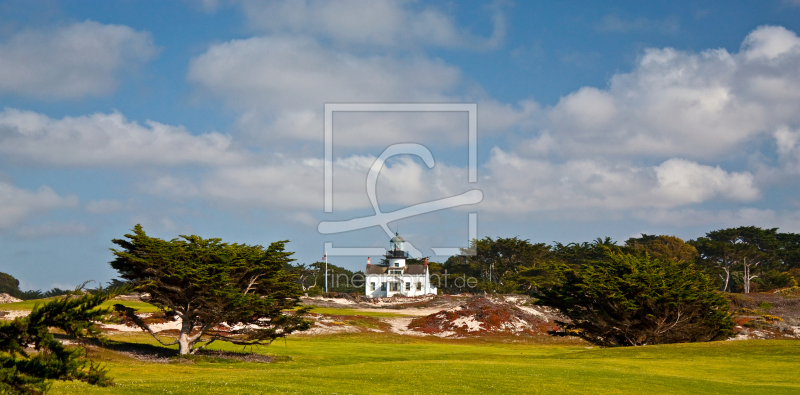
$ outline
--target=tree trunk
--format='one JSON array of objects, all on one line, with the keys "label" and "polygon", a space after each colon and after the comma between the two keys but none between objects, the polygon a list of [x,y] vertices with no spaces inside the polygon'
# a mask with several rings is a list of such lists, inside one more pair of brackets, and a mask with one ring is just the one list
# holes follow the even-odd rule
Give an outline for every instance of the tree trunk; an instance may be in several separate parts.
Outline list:
[{"label": "tree trunk", "polygon": [[191,344],[189,340],[188,335],[182,332],[179,337],[179,354],[182,355],[186,355],[190,354],[191,348]]},{"label": "tree trunk", "polygon": [[181,330],[178,340],[179,348],[179,355],[187,355],[191,353],[192,339],[190,338],[190,334],[193,328],[193,327],[189,321],[182,319]]},{"label": "tree trunk", "polygon": [[727,267],[727,265],[724,269],[726,275],[724,281],[724,283],[722,291],[724,292],[728,292],[729,283],[730,277],[730,267]]},{"label": "tree trunk", "polygon": [[750,286],[749,265],[746,258],[745,257],[744,264],[744,273],[743,280],[744,286],[744,292],[745,294],[749,294]]}]

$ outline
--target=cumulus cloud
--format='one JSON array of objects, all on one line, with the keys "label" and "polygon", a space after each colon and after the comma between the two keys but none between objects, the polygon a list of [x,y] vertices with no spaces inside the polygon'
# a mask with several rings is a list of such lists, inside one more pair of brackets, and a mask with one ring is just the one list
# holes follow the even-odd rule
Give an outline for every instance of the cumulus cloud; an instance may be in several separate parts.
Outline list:
[{"label": "cumulus cloud", "polygon": [[504,15],[498,6],[491,10],[493,31],[489,37],[479,37],[458,26],[450,16],[430,6],[420,7],[415,2],[404,0],[375,0],[367,2],[355,0],[317,0],[297,1],[287,0],[266,2],[244,0],[240,3],[249,24],[257,30],[273,33],[305,34],[329,38],[340,44],[360,44],[384,47],[402,47],[422,45],[482,49],[496,48],[503,42],[506,29]]},{"label": "cumulus cloud", "polygon": [[[398,157],[387,163],[378,179],[377,194],[380,207],[406,206],[456,195],[476,187],[482,190],[486,199],[476,207],[483,212],[515,216],[551,210],[596,209],[617,211],[635,208],[653,208],[666,209],[714,200],[746,202],[760,198],[760,193],[750,173],[727,172],[718,167],[708,166],[682,159],[670,159],[656,166],[640,167],[588,160],[574,160],[559,164],[543,160],[526,158],[494,147],[484,170],[485,174],[477,185],[467,183],[467,169],[438,163],[431,169],[410,157]],[[302,209],[319,209],[322,201],[322,161],[318,159],[282,160],[270,165],[223,167],[209,172],[200,181],[187,177],[164,176],[142,185],[143,191],[181,201],[198,198],[233,208],[249,207]],[[366,191],[366,176],[376,157],[355,155],[334,161],[334,205],[336,210],[351,210],[371,207]]]},{"label": "cumulus cloud", "polygon": [[45,185],[35,191],[19,188],[11,184],[0,181],[0,229],[13,227],[29,217],[37,214],[41,214],[50,210],[74,207],[78,205],[78,198],[75,196],[61,196]]},{"label": "cumulus cloud", "polygon": [[52,99],[78,98],[89,95],[102,95],[113,91],[119,83],[117,74],[121,70],[137,66],[152,58],[156,52],[151,35],[146,32],[136,31],[127,26],[102,24],[92,21],[86,21],[51,31],[23,31],[0,44],[0,91],[37,98]]},{"label": "cumulus cloud", "polygon": [[[439,60],[418,56],[400,58],[390,55],[356,55],[329,48],[310,38],[275,36],[266,36],[228,42],[211,46],[207,52],[191,61],[188,78],[206,93],[221,97],[240,112],[238,123],[241,129],[272,141],[303,140],[317,142],[320,138],[324,103],[349,102],[470,102],[459,93],[464,87],[460,70]],[[378,116],[361,114],[351,133],[337,134],[337,147],[383,146],[400,141],[427,141],[464,144],[464,129],[445,114],[412,116],[385,113]],[[530,120],[540,109],[535,102],[525,101],[512,105],[486,99],[479,102],[481,131],[497,132],[530,124]],[[347,127],[347,115],[339,114],[336,129]]]},{"label": "cumulus cloud", "polygon": [[800,62],[800,40],[795,33],[781,27],[765,26],[757,29],[746,37],[739,52],[732,54],[723,49],[693,53],[667,48],[646,50],[632,72],[613,76],[607,89],[585,87],[564,97],[552,108],[546,110],[547,114],[537,136],[528,142],[532,153],[540,152],[544,138],[552,150],[568,156],[606,157],[612,155],[660,157],[664,159],[676,156],[709,159],[735,150],[782,125],[800,125],[800,74],[797,67]]},{"label": "cumulus cloud", "polygon": [[231,137],[215,132],[194,136],[181,126],[172,126],[150,121],[142,125],[129,121],[120,113],[103,114],[55,119],[35,112],[6,109],[0,113],[0,150],[4,161],[53,166],[102,166],[151,165],[210,164],[234,163],[241,159],[241,155],[231,148]]},{"label": "cumulus cloud", "polygon": [[[315,158],[297,159],[281,158],[270,164],[221,167],[208,172],[199,180],[171,175],[165,175],[140,185],[142,191],[180,201],[200,198],[231,209],[248,207],[265,208],[317,209],[322,207],[323,197],[323,161]],[[436,164],[432,170],[408,157],[400,157],[386,163],[378,179],[377,196],[380,205],[411,205],[438,198],[451,196],[467,189],[467,170]],[[371,207],[366,191],[366,180],[369,169],[377,158],[371,156],[355,155],[334,160],[334,206],[336,210],[349,210]]]},{"label": "cumulus cloud", "polygon": [[[544,109],[530,99],[513,105],[486,98],[479,103],[480,132],[525,130],[536,136],[506,149],[494,148],[481,169],[479,187],[486,197],[476,208],[483,212],[515,217],[538,213],[600,212],[626,215],[653,214],[653,223],[665,223],[668,213],[683,212],[705,202],[724,201],[745,205],[762,197],[755,175],[749,171],[729,171],[715,164],[725,155],[738,155],[745,146],[763,138],[774,138],[780,158],[789,168],[800,161],[800,118],[799,38],[785,28],[764,26],[747,36],[736,54],[720,49],[694,53],[667,48],[646,50],[631,72],[613,76],[607,88],[584,87],[564,97],[555,105]],[[189,79],[206,92],[221,97],[240,112],[239,124],[246,130],[266,131],[284,141],[320,141],[323,102],[462,101],[465,84],[458,68],[427,57],[397,58],[390,56],[345,53],[307,37],[286,37],[278,34],[213,45],[190,64]],[[166,175],[141,187],[151,193],[176,199],[204,199],[224,206],[317,210],[322,205],[322,161],[316,157],[284,155],[267,164],[217,166],[198,178]],[[424,138],[448,144],[464,144],[462,118],[416,116],[410,121],[401,114],[337,114],[336,119],[335,148],[372,146]],[[380,175],[378,193],[381,204],[408,205],[458,194],[475,186],[465,182],[466,169],[439,163],[431,170],[411,158],[395,158]],[[334,204],[338,211],[368,208],[364,179],[375,156],[352,154],[352,149],[335,161]],[[743,208],[735,214],[744,219],[757,215]],[[714,221],[713,214],[702,214],[696,220]]]},{"label": "cumulus cloud", "polygon": [[681,159],[670,159],[656,166],[641,167],[591,160],[572,160],[562,163],[553,163],[546,160],[527,158],[495,148],[486,166],[488,173],[479,185],[484,190],[485,202],[480,205],[482,210],[510,214],[553,210],[582,209],[622,210],[640,207],[668,208],[704,202],[710,200],[751,201],[760,197],[751,173],[729,173],[717,167],[707,166]]}]

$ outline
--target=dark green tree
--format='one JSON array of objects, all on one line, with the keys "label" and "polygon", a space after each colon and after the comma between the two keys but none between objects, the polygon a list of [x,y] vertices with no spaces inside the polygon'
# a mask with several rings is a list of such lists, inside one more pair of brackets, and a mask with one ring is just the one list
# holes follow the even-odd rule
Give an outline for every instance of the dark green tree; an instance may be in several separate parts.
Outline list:
[{"label": "dark green tree", "polygon": [[625,242],[625,246],[634,251],[639,251],[647,254],[654,259],[675,261],[680,263],[693,262],[697,259],[698,255],[697,248],[677,237],[673,236],[660,235],[660,236],[642,234],[640,238],[630,238]]},{"label": "dark green tree", "polygon": [[622,251],[621,247],[617,245],[609,236],[605,238],[598,238],[592,242],[574,243],[564,244],[556,242],[552,249],[555,255],[556,260],[569,266],[576,268],[588,262],[596,260],[604,259],[609,251]]},{"label": "dark green tree", "polygon": [[[325,275],[325,270],[326,266],[325,262],[318,261],[311,264],[299,264],[287,265],[286,270],[288,272],[296,278],[296,283],[307,293],[312,296],[320,295],[324,293]],[[364,288],[364,273],[351,271],[328,262],[327,266],[328,274],[328,292],[351,293],[358,292],[363,294]]]},{"label": "dark green tree", "polygon": [[763,229],[753,226],[731,228],[708,232],[705,237],[698,238],[694,243],[700,255],[702,262],[723,272],[720,276],[723,280],[722,291],[730,291],[732,269],[742,269],[742,284],[744,293],[750,293],[752,280],[760,276],[753,271],[758,267],[766,271],[777,265],[780,258],[780,245],[776,228],[772,229]]},{"label": "dark green tree", "polygon": [[109,313],[109,309],[97,309],[99,305],[108,298],[108,294],[85,294],[78,297],[65,296],[34,307],[30,315],[16,318],[12,321],[0,321],[0,394],[43,394],[49,389],[53,380],[77,380],[100,386],[107,386],[113,383],[106,375],[106,370],[85,358],[83,349],[66,347],[54,337],[48,328],[58,328],[72,338],[82,339],[88,337],[96,336],[99,332],[93,323]]},{"label": "dark green tree", "polygon": [[[442,266],[441,271],[447,270],[449,278],[472,277],[481,281],[475,289],[450,289],[451,292],[479,292],[483,291],[508,293],[517,292],[529,293],[544,281],[548,275],[545,265],[553,256],[550,247],[542,243],[533,244],[528,240],[519,239],[518,237],[493,239],[489,237],[472,240],[469,248],[462,249],[462,255],[450,257]],[[432,264],[430,273],[442,275],[439,268]]]},{"label": "dark green tree", "polygon": [[16,278],[11,275],[6,273],[0,272],[0,293],[6,293],[14,297],[19,297],[21,292],[19,288],[19,282]]},{"label": "dark green tree", "polygon": [[[294,276],[283,269],[291,260],[291,252],[285,251],[285,241],[274,242],[268,247],[224,243],[219,239],[204,239],[195,235],[185,236],[167,241],[147,236],[138,224],[131,234],[124,235],[128,240],[116,239],[111,241],[121,248],[112,250],[116,258],[110,265],[120,273],[121,278],[135,282],[137,291],[150,293],[150,303],[181,320],[180,335],[172,341],[164,342],[130,309],[117,304],[117,311],[130,319],[164,345],[178,344],[180,355],[192,354],[218,340],[244,345],[265,344],[296,331],[308,329],[311,324],[302,317],[307,310],[301,308],[294,314],[285,314],[284,311],[297,308],[302,291]],[[221,329],[219,324],[227,324],[229,329]]]},{"label": "dark green tree", "polygon": [[583,264],[578,270],[562,263],[556,267],[560,280],[551,288],[543,291],[539,297],[541,304],[557,308],[572,321],[560,323],[567,334],[578,336],[594,344],[605,346],[631,346],[668,343],[706,341],[724,338],[730,334],[733,323],[728,311],[728,302],[707,276],[692,265],[670,261],[653,260],[646,256],[639,256],[608,250],[604,259],[596,260]]}]

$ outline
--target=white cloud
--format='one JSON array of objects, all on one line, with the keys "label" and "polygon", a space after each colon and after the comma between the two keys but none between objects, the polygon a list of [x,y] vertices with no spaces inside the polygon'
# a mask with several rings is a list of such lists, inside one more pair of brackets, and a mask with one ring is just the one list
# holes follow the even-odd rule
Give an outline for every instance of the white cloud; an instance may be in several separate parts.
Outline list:
[{"label": "white cloud", "polygon": [[[522,217],[536,213],[588,213],[629,216],[633,212],[654,213],[654,224],[664,220],[657,215],[712,201],[753,202],[762,196],[750,171],[730,172],[715,164],[722,155],[737,155],[743,147],[773,132],[783,162],[794,163],[799,139],[794,130],[800,127],[800,76],[797,72],[796,34],[782,28],[761,27],[746,37],[738,54],[716,49],[694,53],[667,48],[646,50],[632,72],[614,76],[605,90],[586,86],[562,98],[555,106],[542,109],[533,100],[511,105],[484,97],[479,104],[480,131],[505,132],[516,129],[535,130],[537,136],[506,151],[495,148],[481,170],[480,188],[486,198],[476,209],[508,217]],[[220,97],[241,113],[239,124],[245,129],[268,133],[285,142],[320,140],[323,102],[462,101],[466,88],[458,68],[424,57],[401,58],[345,53],[310,38],[275,35],[216,44],[190,64],[189,79],[207,92]],[[142,188],[177,199],[199,198],[234,207],[317,209],[322,205],[322,172],[320,159],[297,159],[286,156],[276,157],[272,164],[215,167],[199,181],[186,177],[165,176]],[[447,144],[463,144],[463,132],[453,119],[418,118],[411,122],[398,115],[337,115],[336,147],[364,147],[425,138]],[[398,158],[382,172],[377,193],[382,204],[407,205],[457,194],[474,187],[463,180],[466,169],[439,164],[432,170],[409,158]],[[348,210],[369,207],[363,180],[374,157],[351,154],[352,150],[335,162],[335,209]],[[713,220],[710,215],[699,215],[698,220]]]},{"label": "white cloud", "polygon": [[43,186],[35,191],[19,188],[5,182],[0,182],[0,229],[13,227],[29,217],[34,215],[41,214],[50,210],[62,208],[70,208],[78,205],[78,198],[75,196],[60,196],[47,186]]},{"label": "white cloud", "polygon": [[214,45],[204,54],[191,61],[188,78],[209,91],[227,98],[237,105],[248,107],[268,106],[273,108],[279,105],[290,109],[311,108],[318,113],[323,103],[334,101],[359,101],[364,102],[402,100],[440,100],[447,97],[439,93],[451,90],[460,82],[460,73],[457,69],[442,62],[419,57],[397,58],[390,56],[358,56],[325,48],[313,39],[285,36],[268,36],[240,40]]},{"label": "white cloud", "polygon": [[493,31],[489,37],[478,37],[458,26],[450,16],[430,6],[419,7],[419,3],[405,0],[374,0],[367,2],[355,0],[317,0],[295,1],[291,0],[266,2],[245,0],[240,2],[249,24],[256,29],[272,33],[307,34],[329,38],[340,44],[359,44],[386,47],[405,47],[418,45],[486,49],[496,48],[503,42],[506,29],[504,16],[499,7],[491,8]]},{"label": "white cloud", "polygon": [[778,159],[790,173],[800,174],[800,129],[792,130],[786,126],[782,126],[773,133],[777,147]]},{"label": "white cloud", "polygon": [[[339,52],[323,47],[313,39],[271,36],[237,40],[213,46],[204,54],[191,61],[188,78],[208,92],[222,97],[242,112],[239,122],[243,128],[264,134],[264,124],[269,125],[269,132],[288,138],[319,141],[323,103],[334,102],[434,102],[451,101],[447,93],[455,89],[460,82],[460,71],[439,61],[418,57],[402,59],[389,56],[357,56]],[[352,139],[341,139],[339,144],[364,143],[360,135]]]},{"label": "white cloud", "polygon": [[699,203],[715,198],[720,198],[735,201],[750,201],[760,198],[760,193],[754,185],[753,175],[748,172],[742,173],[729,173],[723,170],[719,166],[715,167],[702,165],[681,159],[671,159],[654,168],[658,182],[658,187],[653,193],[660,198],[670,202]]},{"label": "white cloud", "polygon": [[[476,208],[482,212],[516,216],[551,210],[625,210],[633,208],[654,208],[665,209],[717,200],[740,202],[752,201],[761,196],[750,173],[727,172],[717,167],[706,166],[682,159],[671,159],[653,167],[639,167],[587,160],[575,160],[557,164],[544,160],[528,159],[494,148],[490,160],[482,171],[483,176],[478,184],[466,183],[467,169],[438,163],[431,169],[410,157],[400,157],[388,162],[378,178],[377,194],[380,207],[406,206],[456,195],[474,188],[482,189],[485,199]],[[164,176],[140,186],[140,190],[181,201],[188,199],[201,199],[235,209],[260,208],[319,209],[323,201],[322,161],[318,159],[290,160],[280,158],[270,165],[219,168],[209,172],[199,182],[187,177]],[[370,208],[366,190],[366,175],[376,157],[355,155],[334,161],[334,206],[337,211]]]},{"label": "white cloud", "polygon": [[47,99],[77,98],[89,95],[102,95],[113,91],[119,83],[117,76],[119,70],[134,67],[152,58],[156,52],[151,35],[146,32],[138,32],[126,26],[116,25],[106,25],[91,21],[86,21],[51,31],[25,31],[0,44],[0,91]]},{"label": "white cloud", "polygon": [[783,27],[759,27],[744,39],[741,52],[732,54],[723,49],[692,53],[669,48],[647,49],[632,72],[613,76],[607,89],[585,87],[564,97],[553,108],[546,110],[547,115],[538,135],[527,144],[533,148],[543,146],[538,140],[543,137],[550,140],[547,146],[556,152],[569,157],[608,157],[613,154],[634,157],[655,157],[665,159],[676,156],[707,160],[738,150],[745,144],[776,129],[780,125],[800,125],[800,77],[796,65],[800,63],[800,38]]},{"label": "white cloud", "polygon": [[751,173],[728,173],[718,167],[711,167],[680,159],[671,159],[652,167],[641,167],[590,160],[573,160],[558,164],[543,160],[526,158],[495,148],[486,167],[489,174],[478,184],[485,194],[485,202],[479,206],[481,210],[510,214],[517,214],[553,210],[580,209],[623,210],[640,207],[670,208],[713,200],[750,201],[759,198],[759,191],[754,185]]},{"label": "white cloud", "polygon": [[55,119],[35,112],[6,109],[0,113],[0,151],[5,161],[56,166],[106,166],[151,165],[208,164],[233,163],[241,160],[241,155],[231,149],[231,137],[214,132],[196,136],[179,126],[172,126],[150,121],[144,126],[129,121],[120,113],[103,114]]},{"label": "white cloud", "polygon": [[[220,167],[208,172],[199,181],[188,177],[165,175],[139,185],[141,191],[179,201],[190,199],[200,199],[235,210],[253,208],[275,209],[321,209],[323,200],[323,161],[315,158],[295,159],[279,157],[273,163],[260,165]],[[467,170],[438,163],[431,169],[409,157],[398,157],[386,163],[378,179],[377,194],[379,205],[410,205],[454,195],[471,188],[466,182]],[[377,158],[371,156],[355,155],[334,160],[334,210],[351,210],[371,207],[366,191],[366,180],[369,169]]]},{"label": "white cloud", "polygon": [[797,55],[800,51],[800,40],[795,33],[779,26],[762,26],[750,33],[743,42],[742,47],[742,51],[745,57],[749,60],[759,59],[774,60],[779,57],[792,54]]},{"label": "white cloud", "polygon": [[[310,38],[269,36],[232,41],[211,46],[208,51],[191,61],[188,78],[207,93],[224,98],[228,104],[240,112],[237,124],[253,138],[268,140],[272,143],[296,140],[316,142],[320,139],[323,103],[350,102],[453,102],[474,101],[458,93],[464,86],[460,70],[439,60],[419,56],[397,57],[390,55],[356,55],[329,48]],[[424,115],[383,114],[379,116],[361,114],[350,132],[337,134],[337,147],[385,146],[400,141],[437,142],[465,144],[464,128],[455,128],[451,118],[443,115]],[[530,124],[530,120],[540,109],[533,101],[522,101],[514,106],[487,99],[479,100],[480,126],[483,132],[497,132]],[[339,114],[335,130],[341,130],[353,115]]]}]

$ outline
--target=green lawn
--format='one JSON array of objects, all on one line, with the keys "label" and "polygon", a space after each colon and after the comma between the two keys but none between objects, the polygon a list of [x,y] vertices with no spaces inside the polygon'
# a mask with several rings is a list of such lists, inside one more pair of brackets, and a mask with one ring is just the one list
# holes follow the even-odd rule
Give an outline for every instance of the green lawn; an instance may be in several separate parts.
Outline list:
[{"label": "green lawn", "polygon": [[[129,301],[109,300],[100,305],[104,308],[109,308],[116,304],[121,304],[133,308],[142,313],[146,313],[158,311],[156,307],[147,303],[134,301]],[[42,304],[55,298],[49,298],[45,299],[38,299],[25,301],[14,303],[0,304],[0,310],[32,310],[37,303]]]},{"label": "green lawn", "polygon": [[[800,341],[740,341],[608,349],[579,346],[505,343],[500,340],[477,342],[410,337],[376,333],[288,339],[260,349],[264,353],[289,356],[292,361],[267,364],[235,362],[214,363],[210,362],[160,364],[137,362],[105,351],[95,357],[104,361],[118,384],[112,388],[102,389],[76,383],[55,383],[53,394],[97,393],[124,394],[180,394],[215,393],[219,394],[410,393],[457,394],[498,393],[561,394],[565,393],[612,394],[667,394],[690,393],[747,394],[800,394]],[[147,338],[137,335],[126,335],[129,341],[143,342]],[[226,347],[231,351],[242,347]]]}]

